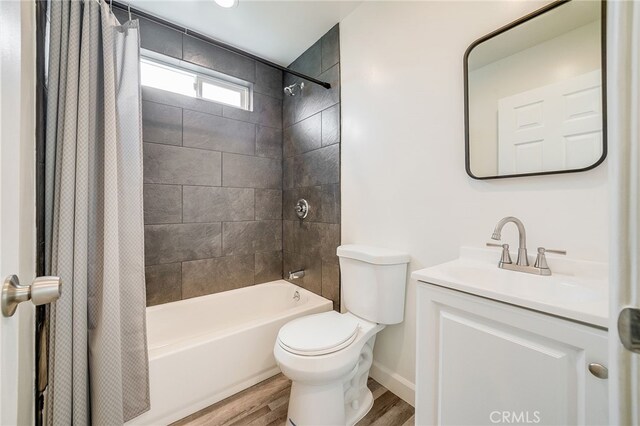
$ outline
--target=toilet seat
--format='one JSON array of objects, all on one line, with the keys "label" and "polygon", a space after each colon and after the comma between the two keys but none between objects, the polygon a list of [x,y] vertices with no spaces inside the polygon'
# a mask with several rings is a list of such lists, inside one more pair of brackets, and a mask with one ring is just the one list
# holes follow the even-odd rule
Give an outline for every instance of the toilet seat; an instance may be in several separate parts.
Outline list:
[{"label": "toilet seat", "polygon": [[291,321],[281,328],[278,335],[278,344],[286,351],[294,354],[308,356],[318,356],[336,352],[350,345],[356,338],[359,328],[359,322],[354,316],[341,314],[334,311],[307,316]]}]

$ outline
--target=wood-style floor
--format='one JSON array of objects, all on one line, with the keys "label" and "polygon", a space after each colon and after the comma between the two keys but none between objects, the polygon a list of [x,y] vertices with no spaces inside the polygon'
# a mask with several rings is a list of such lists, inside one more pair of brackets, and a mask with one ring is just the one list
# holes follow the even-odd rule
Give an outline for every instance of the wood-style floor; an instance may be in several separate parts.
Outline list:
[{"label": "wood-style floor", "polygon": [[[173,426],[232,426],[283,426],[286,420],[291,381],[284,376],[279,374],[271,378],[174,423]],[[370,378],[368,384],[374,398],[374,405],[368,414],[359,422],[356,426],[414,426],[414,408],[404,401]]]}]

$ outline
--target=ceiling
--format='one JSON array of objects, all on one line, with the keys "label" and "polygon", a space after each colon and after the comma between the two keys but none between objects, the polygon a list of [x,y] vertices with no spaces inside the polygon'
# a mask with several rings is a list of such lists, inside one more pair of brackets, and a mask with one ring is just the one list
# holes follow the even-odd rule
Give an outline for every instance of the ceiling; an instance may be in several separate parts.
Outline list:
[{"label": "ceiling", "polygon": [[131,6],[187,28],[232,45],[281,65],[287,66],[330,29],[363,2],[361,1],[255,1],[239,0],[238,7],[227,9],[220,7],[212,0],[131,0]]},{"label": "ceiling", "polygon": [[469,71],[474,70],[544,42],[563,35],[573,30],[601,19],[600,2],[590,1],[573,1],[561,5],[549,11],[519,25],[480,44],[475,47],[469,57]]}]

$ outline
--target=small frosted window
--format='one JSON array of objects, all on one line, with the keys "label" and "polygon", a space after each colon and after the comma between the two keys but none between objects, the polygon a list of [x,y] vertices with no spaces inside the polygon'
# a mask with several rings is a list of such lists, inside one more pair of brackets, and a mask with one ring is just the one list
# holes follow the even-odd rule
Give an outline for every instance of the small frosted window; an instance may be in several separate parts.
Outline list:
[{"label": "small frosted window", "polygon": [[192,97],[196,97],[196,74],[190,73],[154,62],[146,59],[142,59],[141,64],[141,83],[142,85],[156,88]]},{"label": "small frosted window", "polygon": [[250,83],[246,82],[191,64],[168,57],[159,59],[160,55],[154,53],[152,57],[142,57],[141,62],[141,85],[147,86],[183,95],[228,105],[250,111],[251,101]]},{"label": "small frosted window", "polygon": [[235,88],[224,87],[220,85],[207,81],[202,81],[202,98],[215,101],[242,108],[243,106],[243,93]]}]

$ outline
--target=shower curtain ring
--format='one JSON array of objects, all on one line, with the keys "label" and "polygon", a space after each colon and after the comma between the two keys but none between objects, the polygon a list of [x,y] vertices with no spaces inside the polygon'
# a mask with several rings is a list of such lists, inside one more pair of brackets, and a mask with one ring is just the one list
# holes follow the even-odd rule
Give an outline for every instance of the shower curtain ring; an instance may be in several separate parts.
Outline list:
[{"label": "shower curtain ring", "polygon": [[130,1],[128,4],[127,2],[128,16],[130,22],[132,19],[131,14]]}]

